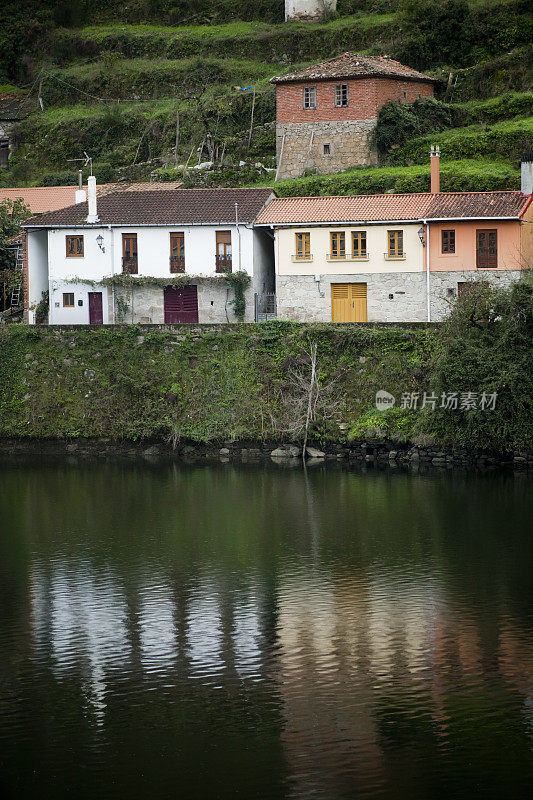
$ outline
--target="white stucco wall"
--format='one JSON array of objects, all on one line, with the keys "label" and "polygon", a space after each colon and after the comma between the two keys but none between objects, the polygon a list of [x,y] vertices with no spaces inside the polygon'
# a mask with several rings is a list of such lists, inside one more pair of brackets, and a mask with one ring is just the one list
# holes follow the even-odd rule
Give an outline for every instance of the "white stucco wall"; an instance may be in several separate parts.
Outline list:
[{"label": "white stucco wall", "polygon": [[[53,278],[50,282],[50,301],[49,324],[89,324],[89,292],[102,292],[103,323],[107,324],[113,321],[109,318],[108,295],[112,290],[107,287],[95,286],[88,284],[71,283]],[[63,307],[63,293],[74,293],[74,307]]]},{"label": "white stucco wall", "polygon": [[[32,265],[31,269],[28,274],[28,303],[29,307],[37,304],[41,301],[43,292],[49,289],[48,278],[48,264],[47,235],[46,231],[29,231],[28,238],[28,263]],[[28,320],[31,325],[35,322],[35,311],[29,310],[28,315]]]},{"label": "white stucco wall", "polygon": [[[170,276],[170,232],[183,232],[185,245],[185,274],[204,276],[215,275],[216,231],[231,230],[232,244],[233,272],[241,269],[252,275],[254,251],[253,243],[254,231],[240,224],[238,236],[236,226],[215,226],[129,227],[108,228],[97,226],[81,229],[57,229],[49,231],[49,247],[50,277],[60,280],[82,277],[97,280],[109,275],[122,273],[122,234],[137,233],[138,274],[155,277]],[[80,258],[66,258],[66,235],[84,235],[84,256]],[[103,238],[104,253],[98,246],[96,240],[100,234]],[[239,237],[240,241],[240,268],[239,263]]]},{"label": "white stucco wall", "polygon": [[[419,224],[382,224],[384,225],[277,228],[276,233],[275,249],[276,275],[350,275],[358,273],[388,273],[419,272],[425,269],[424,256],[425,252],[418,235]],[[405,259],[387,259],[388,241],[387,232],[391,230],[403,230],[403,245],[406,255]],[[330,233],[345,231],[346,251],[347,258],[329,260],[330,247]],[[352,244],[351,237],[353,231],[366,231],[367,251],[368,259],[352,259],[350,255]],[[295,233],[310,232],[311,260],[294,259],[296,251]]]}]

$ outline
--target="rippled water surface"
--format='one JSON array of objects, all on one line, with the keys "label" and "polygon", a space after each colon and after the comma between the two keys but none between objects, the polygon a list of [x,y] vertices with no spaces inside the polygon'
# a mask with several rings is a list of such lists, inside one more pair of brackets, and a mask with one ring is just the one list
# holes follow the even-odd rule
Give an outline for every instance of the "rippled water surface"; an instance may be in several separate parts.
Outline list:
[{"label": "rippled water surface", "polygon": [[532,654],[531,549],[532,487],[523,476],[419,476],[382,472],[361,473],[333,468],[304,472],[262,467],[42,466],[0,469],[0,788],[12,798],[293,798],[495,798],[521,798],[530,787],[533,702],[530,671]]}]

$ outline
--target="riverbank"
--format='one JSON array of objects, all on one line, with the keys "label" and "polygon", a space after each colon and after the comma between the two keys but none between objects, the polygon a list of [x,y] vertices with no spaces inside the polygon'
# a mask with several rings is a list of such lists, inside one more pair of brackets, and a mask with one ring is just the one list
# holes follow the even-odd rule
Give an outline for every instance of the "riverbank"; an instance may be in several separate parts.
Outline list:
[{"label": "riverbank", "polygon": [[143,452],[153,447],[182,455],[191,447],[201,455],[228,449],[228,456],[248,457],[250,451],[271,452],[290,444],[298,450],[306,437],[309,445],[331,457],[406,462],[527,464],[533,448],[532,328],[530,314],[532,289],[521,284],[497,295],[479,282],[442,325],[366,325],[302,324],[279,321],[257,324],[221,325],[62,327],[12,325],[0,326],[0,442],[27,442],[30,450],[56,440],[58,448],[82,446],[82,442],[106,442],[116,450],[125,442]]},{"label": "riverbank", "polygon": [[[269,463],[285,468],[303,468],[302,445],[252,440],[203,443],[185,441],[174,447],[171,443],[158,441],[116,441],[80,438],[75,440],[57,439],[0,439],[0,463],[29,463],[43,459],[69,464],[118,462],[159,464],[177,462],[192,464],[230,463],[234,465]],[[434,446],[422,447],[407,442],[401,443],[385,440],[359,440],[359,441],[328,443],[322,451],[315,447],[308,447],[304,466],[313,467],[335,463],[340,465],[399,468],[411,471],[430,469],[446,470],[459,469],[482,471],[501,469],[533,472],[533,451],[519,451],[500,454],[492,452]]]}]

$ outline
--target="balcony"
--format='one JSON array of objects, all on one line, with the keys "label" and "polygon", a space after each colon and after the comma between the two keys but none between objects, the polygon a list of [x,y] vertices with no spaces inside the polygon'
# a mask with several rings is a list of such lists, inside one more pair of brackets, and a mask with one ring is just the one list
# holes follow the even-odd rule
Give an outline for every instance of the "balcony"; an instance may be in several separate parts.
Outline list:
[{"label": "balcony", "polygon": [[355,255],[347,253],[344,253],[340,255],[328,254],[326,255],[326,259],[328,262],[347,261],[345,262],[364,261],[369,261],[369,255],[367,251],[363,254],[359,255]]},{"label": "balcony", "polygon": [[123,273],[128,274],[138,274],[138,261],[137,256],[133,257],[122,257],[122,269]]},{"label": "balcony", "polygon": [[216,255],[216,273],[232,272],[232,259],[231,255]]},{"label": "balcony", "polygon": [[185,258],[182,256],[178,257],[170,257],[170,273],[185,273]]},{"label": "balcony", "polygon": [[384,253],[384,256],[385,260],[405,260],[406,258],[406,254],[405,250],[400,252],[388,252]]},{"label": "balcony", "polygon": [[291,260],[296,263],[299,262],[310,262],[313,260],[313,256],[310,252],[309,254],[303,255],[299,255],[297,254],[291,255]]}]

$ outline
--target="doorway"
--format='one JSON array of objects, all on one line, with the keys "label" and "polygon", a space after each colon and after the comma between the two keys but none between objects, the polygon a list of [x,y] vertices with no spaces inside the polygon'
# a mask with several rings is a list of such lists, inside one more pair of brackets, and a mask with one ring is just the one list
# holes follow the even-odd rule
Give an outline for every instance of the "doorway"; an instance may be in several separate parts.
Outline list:
[{"label": "doorway", "polygon": [[332,316],[332,322],[367,322],[367,283],[347,283],[345,284],[331,284]]},{"label": "doorway", "polygon": [[177,287],[169,286],[164,289],[164,318],[165,324],[194,323],[198,323],[198,310],[197,285],[187,285],[182,287]]},{"label": "doorway", "polygon": [[103,325],[103,311],[102,292],[88,292],[89,316],[89,323],[92,325]]}]

